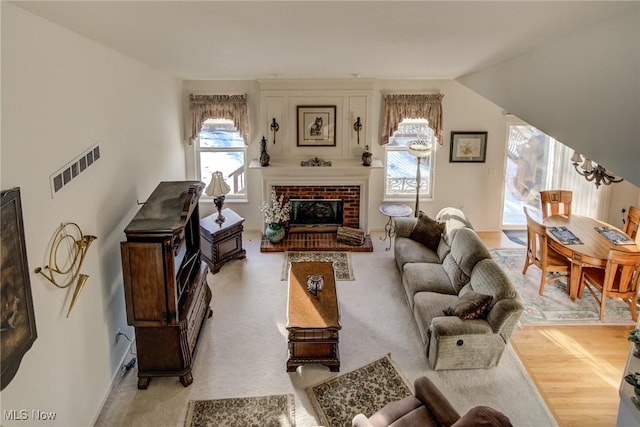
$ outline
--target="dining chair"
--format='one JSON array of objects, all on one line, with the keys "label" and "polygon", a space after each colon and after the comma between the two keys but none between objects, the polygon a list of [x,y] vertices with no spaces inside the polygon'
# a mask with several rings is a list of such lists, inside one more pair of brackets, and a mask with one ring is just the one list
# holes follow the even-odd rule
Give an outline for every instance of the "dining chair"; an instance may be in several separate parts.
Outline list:
[{"label": "dining chair", "polygon": [[[640,274],[640,253],[627,252],[614,249],[610,249],[605,269],[592,267],[583,268],[583,272],[578,296],[582,296],[585,287],[589,288],[591,294],[600,306],[600,320],[603,321],[605,316],[606,298],[619,298],[628,303],[631,311],[632,319],[637,322],[637,297]],[[600,297],[595,293],[596,288],[600,293]]]},{"label": "dining chair", "polygon": [[640,241],[639,227],[640,221],[640,208],[634,206],[630,206],[626,217],[623,231],[632,239],[634,239],[638,244]]},{"label": "dining chair", "polygon": [[571,264],[570,260],[556,251],[548,245],[548,239],[545,226],[541,224],[531,217],[525,205],[524,211],[527,222],[527,249],[522,274],[526,274],[527,269],[531,265],[537,266],[541,271],[541,277],[539,290],[539,294],[543,296],[544,287],[548,283],[564,278],[570,283],[570,278]]},{"label": "dining chair", "polygon": [[543,219],[551,215],[560,215],[558,214],[571,215],[572,190],[541,190],[540,194],[542,217]]}]

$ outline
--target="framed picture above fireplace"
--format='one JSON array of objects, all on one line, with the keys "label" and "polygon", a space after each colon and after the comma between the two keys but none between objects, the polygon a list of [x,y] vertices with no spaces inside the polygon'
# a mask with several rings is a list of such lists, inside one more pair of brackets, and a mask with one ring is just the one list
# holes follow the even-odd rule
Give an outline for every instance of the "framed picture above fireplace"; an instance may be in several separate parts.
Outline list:
[{"label": "framed picture above fireplace", "polygon": [[336,126],[335,122],[336,116],[336,105],[331,106],[297,106],[297,146],[301,147],[306,146],[316,147],[321,146],[336,146]]}]

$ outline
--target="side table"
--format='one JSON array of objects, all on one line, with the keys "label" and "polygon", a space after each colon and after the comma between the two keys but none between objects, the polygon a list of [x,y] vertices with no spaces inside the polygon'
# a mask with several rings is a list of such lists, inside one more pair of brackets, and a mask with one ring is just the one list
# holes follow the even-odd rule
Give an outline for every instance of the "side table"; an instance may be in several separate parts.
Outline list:
[{"label": "side table", "polygon": [[389,218],[385,226],[385,236],[380,238],[381,240],[386,241],[387,237],[389,240],[389,247],[385,250],[390,250],[392,242],[392,239],[395,235],[395,230],[393,220],[396,217],[405,217],[409,216],[413,212],[412,208],[408,206],[403,204],[384,203],[379,206],[379,212],[389,217]]},{"label": "side table", "polygon": [[244,219],[230,209],[223,209],[222,214],[225,218],[225,222],[218,224],[215,220],[218,216],[217,212],[200,220],[201,257],[208,265],[213,274],[217,273],[226,262],[233,259],[242,259],[246,258],[246,252],[243,248],[242,243],[242,236]]}]

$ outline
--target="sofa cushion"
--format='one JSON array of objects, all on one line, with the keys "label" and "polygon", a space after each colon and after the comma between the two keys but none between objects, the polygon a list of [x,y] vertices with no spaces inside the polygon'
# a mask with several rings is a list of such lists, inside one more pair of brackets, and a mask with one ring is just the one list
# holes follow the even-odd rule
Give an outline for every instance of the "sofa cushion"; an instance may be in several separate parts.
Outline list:
[{"label": "sofa cushion", "polygon": [[415,241],[405,237],[396,237],[395,246],[395,257],[396,265],[401,273],[406,263],[440,263],[440,260],[438,256],[434,251]]},{"label": "sofa cushion", "polygon": [[413,298],[416,293],[423,292],[433,292],[457,296],[457,292],[452,286],[444,269],[440,264],[432,263],[410,263],[405,265],[402,277],[402,283],[408,299],[411,308],[413,308]]},{"label": "sofa cushion", "polygon": [[420,333],[423,343],[428,343],[428,331],[434,318],[439,317],[446,318],[442,313],[442,309],[454,303],[458,299],[457,295],[452,295],[434,292],[419,292],[414,295],[413,300],[414,305],[413,310],[414,317]]},{"label": "sofa cushion", "polygon": [[471,319],[483,318],[490,307],[493,296],[470,291],[461,296],[456,302],[443,310],[443,313],[448,316],[457,316],[462,319],[466,320]]},{"label": "sofa cushion", "polygon": [[[475,265],[481,260],[492,258],[489,252],[475,232],[471,229],[467,228],[461,228],[456,234],[453,241],[450,252],[445,258],[443,262],[443,266],[447,272],[450,280],[458,293],[468,282]],[[479,291],[479,292],[489,294],[491,293]]]},{"label": "sofa cushion", "polygon": [[422,244],[435,252],[437,250],[445,225],[443,222],[436,221],[420,210],[417,221],[411,233],[410,233],[409,238]]},{"label": "sofa cushion", "polygon": [[[516,289],[502,268],[492,259],[484,259],[477,262],[471,274],[469,282],[470,290],[484,294],[491,295],[494,297],[493,305],[500,300],[507,298],[513,299],[518,296]],[[459,292],[461,295],[468,290]]]}]

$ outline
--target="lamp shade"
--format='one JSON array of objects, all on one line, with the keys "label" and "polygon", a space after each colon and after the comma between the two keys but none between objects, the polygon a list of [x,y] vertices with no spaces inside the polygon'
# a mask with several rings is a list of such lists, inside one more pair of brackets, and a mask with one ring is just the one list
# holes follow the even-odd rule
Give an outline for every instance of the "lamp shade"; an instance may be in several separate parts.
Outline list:
[{"label": "lamp shade", "polygon": [[421,132],[418,134],[418,138],[411,140],[407,142],[407,148],[409,153],[414,156],[418,158],[422,158],[426,157],[430,154],[433,149],[434,132],[431,128],[427,127],[426,132]]},{"label": "lamp shade", "polygon": [[229,185],[225,182],[221,171],[217,171],[212,174],[211,181],[205,190],[206,194],[213,197],[218,197],[223,196],[229,193],[231,189],[230,189]]},{"label": "lamp shade", "polygon": [[579,163],[583,161],[582,157],[580,153],[574,151],[574,153],[572,157],[571,158],[571,162],[575,163]]},{"label": "lamp shade", "polygon": [[433,146],[430,140],[417,139],[417,140],[408,141],[407,146],[408,152],[412,155],[419,158],[423,158],[428,156],[432,152]]}]

